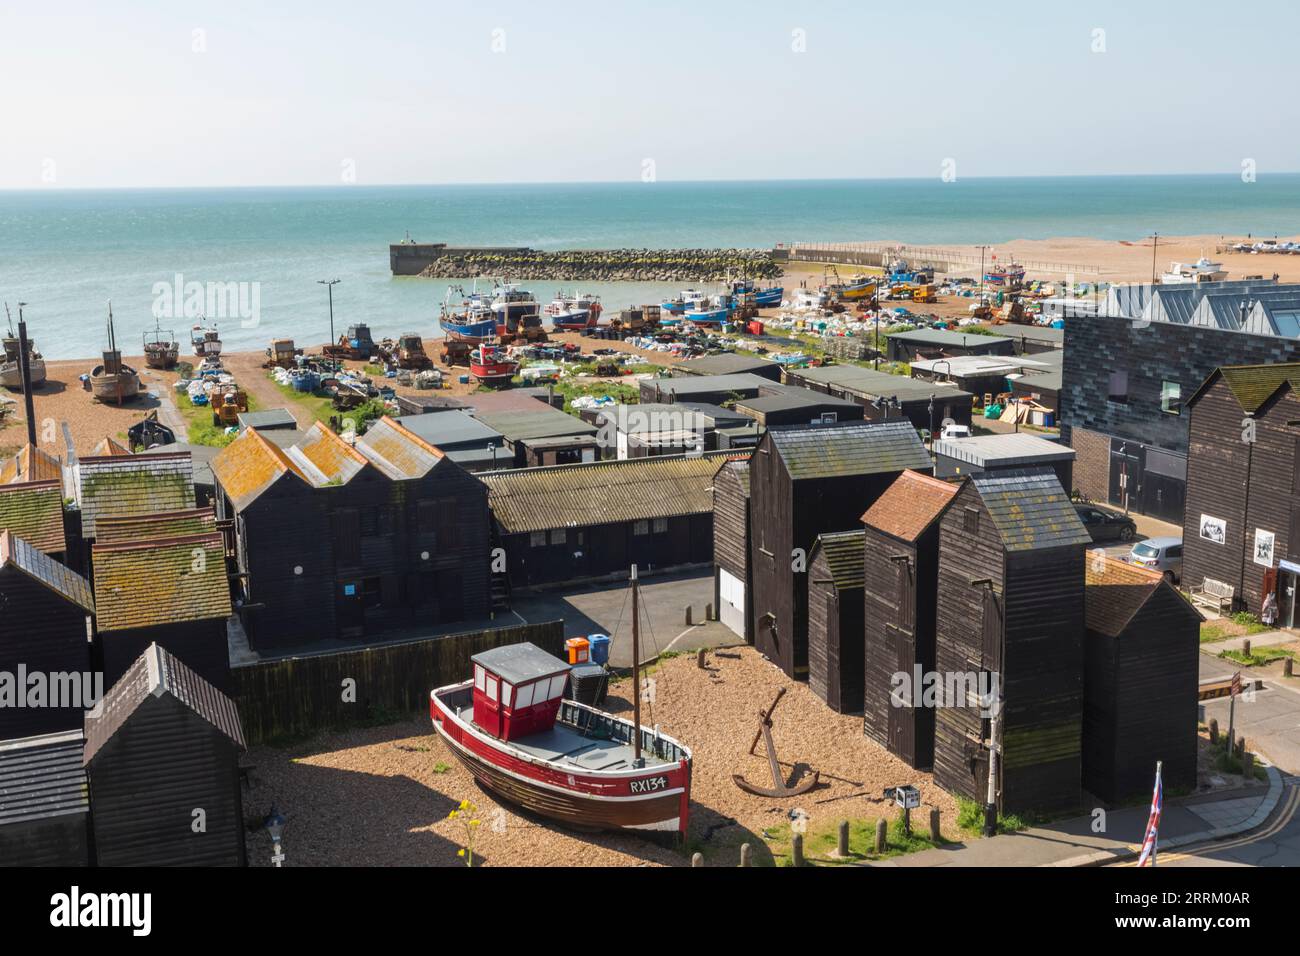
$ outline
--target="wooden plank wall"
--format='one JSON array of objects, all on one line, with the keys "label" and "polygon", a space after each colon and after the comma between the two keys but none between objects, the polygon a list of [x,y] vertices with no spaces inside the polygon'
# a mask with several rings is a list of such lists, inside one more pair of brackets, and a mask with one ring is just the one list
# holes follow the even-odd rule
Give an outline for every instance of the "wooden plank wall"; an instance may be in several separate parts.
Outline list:
[{"label": "wooden plank wall", "polygon": [[[564,622],[551,621],[329,654],[279,659],[233,668],[232,681],[246,740],[250,746],[280,738],[292,738],[388,717],[427,712],[430,690],[466,679],[470,674],[470,656],[495,647],[528,641],[557,656],[563,657]],[[343,680],[355,680],[355,703],[343,702]]]},{"label": "wooden plank wall", "polygon": [[[91,669],[90,645],[87,640],[86,612],[27,576],[16,567],[0,569],[0,670],[16,676],[18,664],[25,665],[27,672],[87,674]],[[17,738],[80,728],[84,717],[81,707],[58,708],[48,707],[30,708],[0,707],[0,739]]]}]

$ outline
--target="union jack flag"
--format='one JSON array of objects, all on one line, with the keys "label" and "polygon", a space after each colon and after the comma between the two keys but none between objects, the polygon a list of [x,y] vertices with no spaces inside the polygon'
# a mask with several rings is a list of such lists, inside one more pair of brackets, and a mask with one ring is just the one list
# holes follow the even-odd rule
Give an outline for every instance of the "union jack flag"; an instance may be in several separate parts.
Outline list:
[{"label": "union jack flag", "polygon": [[1137,866],[1156,866],[1158,831],[1162,812],[1163,794],[1161,764],[1157,763],[1156,776],[1150,813]]}]

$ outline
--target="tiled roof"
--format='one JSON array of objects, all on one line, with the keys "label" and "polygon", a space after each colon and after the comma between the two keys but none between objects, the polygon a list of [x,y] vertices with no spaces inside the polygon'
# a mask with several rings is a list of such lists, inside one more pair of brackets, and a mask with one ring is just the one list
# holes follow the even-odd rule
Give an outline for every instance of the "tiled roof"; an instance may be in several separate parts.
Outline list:
[{"label": "tiled roof", "polygon": [[1085,597],[1085,616],[1087,629],[1112,637],[1118,637],[1147,600],[1162,584],[1162,575],[1158,572],[1143,568],[1109,557],[1096,561],[1091,556],[1087,562]]},{"label": "tiled roof", "polygon": [[83,578],[30,544],[7,531],[0,531],[0,568],[11,566],[90,613],[94,613],[95,606],[89,583]]},{"label": "tiled roof", "polygon": [[155,643],[150,645],[96,706],[86,714],[86,741],[84,761],[88,766],[115,734],[130,718],[141,704],[150,698],[171,695],[231,740],[242,750],[245,744],[238,712],[234,702],[161,647]]},{"label": "tiled roof", "polygon": [[242,510],[251,504],[285,474],[291,473],[299,479],[310,483],[298,464],[294,462],[279,448],[265,438],[254,428],[247,428],[214,458],[211,465],[214,476],[237,510]]},{"label": "tiled roof", "polygon": [[102,516],[97,523],[97,544],[106,544],[179,537],[200,534],[207,534],[216,530],[216,519],[212,507],[207,507],[137,516]]},{"label": "tiled roof", "polygon": [[906,419],[876,423],[854,423],[835,426],[819,426],[768,431],[766,438],[779,453],[793,480],[799,480],[854,475],[867,475],[909,469],[930,470],[932,463],[915,429]]},{"label": "tiled roof", "polygon": [[823,557],[831,576],[831,582],[839,591],[863,587],[865,574],[865,533],[861,530],[824,534],[818,536],[809,559],[809,568],[813,566],[819,554]]},{"label": "tiled roof", "polygon": [[76,497],[82,513],[82,531],[85,538],[95,538],[95,523],[100,515],[132,515],[188,509],[194,507],[195,501],[192,461],[188,452],[171,454],[92,457],[80,459],[76,465]]},{"label": "tiled roof", "polygon": [[1054,472],[1048,468],[1022,469],[977,474],[968,479],[973,483],[999,532],[1004,547],[1009,551],[1025,551],[1088,544],[1091,540],[1067,494],[1063,490]]},{"label": "tiled roof", "polygon": [[490,509],[506,533],[510,534],[565,527],[578,527],[712,512],[712,482],[722,455],[708,454],[701,456],[666,456],[497,472],[478,476],[488,488]]},{"label": "tiled roof", "polygon": [[88,794],[83,762],[84,738],[80,729],[18,739],[0,741],[0,827],[88,812]]},{"label": "tiled roof", "polygon": [[944,512],[960,489],[961,485],[948,482],[908,469],[898,476],[862,517],[863,523],[901,540],[912,542],[928,529]]},{"label": "tiled roof", "polygon": [[225,565],[223,537],[219,532],[181,537],[104,545],[96,544],[92,552],[98,631],[104,632],[182,622],[228,617],[231,612],[230,594]]},{"label": "tiled roof", "polygon": [[92,453],[92,457],[100,457],[123,456],[130,455],[131,451],[111,437],[105,437],[96,445]]},{"label": "tiled roof", "polygon": [[58,479],[34,482],[0,485],[0,530],[7,529],[42,551],[49,553],[60,553],[66,551],[62,485]]},{"label": "tiled roof", "polygon": [[0,485],[35,481],[62,480],[61,460],[57,456],[51,455],[30,444],[26,444],[13,457],[0,462]]},{"label": "tiled roof", "polygon": [[1289,384],[1293,391],[1300,393],[1300,363],[1279,363],[1268,365],[1242,366],[1228,366],[1217,369],[1189,400],[1189,404],[1197,399],[1218,376],[1222,376],[1225,383],[1246,413],[1253,414],[1285,384]]},{"label": "tiled roof", "polygon": [[441,451],[388,416],[384,417],[372,424],[365,434],[358,439],[356,449],[358,453],[393,480],[417,479],[424,476],[445,457]]},{"label": "tiled roof", "polygon": [[316,486],[345,484],[367,465],[366,459],[328,427],[317,421],[293,448],[286,449],[286,454]]}]

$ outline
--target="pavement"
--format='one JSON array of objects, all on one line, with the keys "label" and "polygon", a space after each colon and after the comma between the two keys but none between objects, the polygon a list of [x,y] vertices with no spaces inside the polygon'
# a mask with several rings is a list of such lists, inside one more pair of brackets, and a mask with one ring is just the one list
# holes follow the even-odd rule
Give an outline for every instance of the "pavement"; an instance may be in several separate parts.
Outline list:
[{"label": "pavement", "polygon": [[1244,642],[1249,640],[1253,650],[1290,643],[1300,640],[1300,633],[1283,629],[1258,633],[1251,636],[1240,636],[1216,642],[1201,644],[1201,652],[1216,656],[1221,652],[1227,650],[1243,651]]}]

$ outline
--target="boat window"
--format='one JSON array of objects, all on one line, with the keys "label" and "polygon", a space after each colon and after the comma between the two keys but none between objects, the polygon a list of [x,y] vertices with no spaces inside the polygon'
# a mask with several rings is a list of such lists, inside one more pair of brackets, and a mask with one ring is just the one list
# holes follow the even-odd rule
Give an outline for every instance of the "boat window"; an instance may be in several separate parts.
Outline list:
[{"label": "boat window", "polygon": [[476,664],[474,668],[474,686],[480,691],[484,690],[484,682],[485,672],[482,666]]},{"label": "boat window", "polygon": [[547,543],[547,533],[544,531],[534,531],[530,533],[530,547],[544,547]]},{"label": "boat window", "polygon": [[563,692],[567,675],[565,674],[554,675],[550,680],[550,686],[549,699],[555,699],[560,697]]},{"label": "boat window", "polygon": [[488,699],[495,702],[498,698],[498,679],[489,675],[486,679],[486,686],[485,690]]},{"label": "boat window", "polygon": [[505,681],[501,681],[501,703],[506,706],[511,706],[512,697],[514,689],[513,685]]},{"label": "boat window", "polygon": [[535,684],[530,684],[520,685],[516,690],[514,705],[516,709],[530,706],[533,702]]}]

